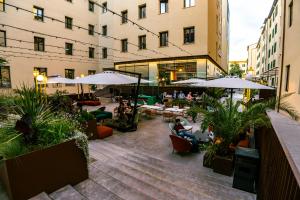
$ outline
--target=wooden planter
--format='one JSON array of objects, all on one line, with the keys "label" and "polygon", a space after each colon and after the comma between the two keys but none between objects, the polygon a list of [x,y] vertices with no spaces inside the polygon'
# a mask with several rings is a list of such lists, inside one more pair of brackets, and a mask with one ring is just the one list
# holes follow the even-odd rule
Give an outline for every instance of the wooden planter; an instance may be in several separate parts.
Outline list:
[{"label": "wooden planter", "polygon": [[68,184],[73,185],[77,184],[88,178],[88,170],[87,161],[83,151],[76,146],[75,140],[71,140],[42,150],[36,151],[14,158],[2,161],[0,171],[0,178],[6,189],[7,193],[11,200],[24,200],[34,196],[42,192],[51,193]]},{"label": "wooden planter", "polygon": [[98,139],[97,130],[97,122],[95,118],[94,120],[90,120],[83,123],[82,122],[83,129],[84,127],[84,132],[87,136],[89,140],[93,140]]},{"label": "wooden planter", "polygon": [[234,167],[234,165],[233,156],[231,156],[225,157],[216,155],[213,160],[212,165],[213,170],[214,172],[228,176],[232,176],[233,171]]}]

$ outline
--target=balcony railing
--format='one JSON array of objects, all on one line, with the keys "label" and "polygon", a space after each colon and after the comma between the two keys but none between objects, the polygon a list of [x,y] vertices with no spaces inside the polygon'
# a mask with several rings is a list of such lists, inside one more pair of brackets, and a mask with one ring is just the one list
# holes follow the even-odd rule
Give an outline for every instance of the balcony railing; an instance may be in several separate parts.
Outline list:
[{"label": "balcony railing", "polygon": [[266,129],[261,129],[256,136],[257,145],[260,151],[260,155],[261,159],[260,164],[260,169],[258,185],[257,199],[262,200],[300,200],[300,123],[294,121],[272,110],[268,115],[272,123],[272,128]]}]

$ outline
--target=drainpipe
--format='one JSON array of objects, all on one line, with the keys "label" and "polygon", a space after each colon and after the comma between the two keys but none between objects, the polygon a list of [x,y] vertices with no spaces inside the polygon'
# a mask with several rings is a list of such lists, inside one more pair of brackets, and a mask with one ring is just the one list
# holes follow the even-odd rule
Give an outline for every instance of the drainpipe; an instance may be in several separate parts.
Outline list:
[{"label": "drainpipe", "polygon": [[283,27],[282,44],[282,51],[280,71],[280,77],[279,90],[278,99],[277,112],[281,111],[280,110],[280,102],[281,104],[280,100],[282,92],[283,73],[284,63],[284,57],[285,53],[284,55],[285,49],[285,41],[286,25],[286,0],[284,0],[284,4],[283,21]]}]

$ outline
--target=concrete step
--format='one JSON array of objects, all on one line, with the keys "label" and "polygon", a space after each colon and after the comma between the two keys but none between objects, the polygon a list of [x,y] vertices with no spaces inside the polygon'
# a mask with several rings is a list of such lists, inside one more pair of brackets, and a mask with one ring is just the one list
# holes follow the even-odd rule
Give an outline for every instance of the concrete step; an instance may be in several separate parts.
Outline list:
[{"label": "concrete step", "polygon": [[[95,159],[102,161],[116,168],[115,170],[122,170],[130,176],[137,178],[141,178],[150,184],[158,186],[160,182],[159,188],[168,188],[171,193],[178,192],[177,196],[186,196],[190,199],[199,198],[199,196],[213,197],[213,199],[222,199],[226,197],[228,199],[255,199],[255,195],[235,189],[225,184],[223,185],[221,181],[209,176],[203,175],[198,173],[193,175],[190,171],[185,171],[184,166],[164,161],[139,153],[138,154],[105,142],[97,143],[90,146],[91,156],[99,156]],[[115,159],[115,163],[111,161]]]},{"label": "concrete step", "polygon": [[71,186],[69,185],[66,186],[54,192],[49,195],[51,199],[56,200],[87,200],[87,198],[82,195]]},{"label": "concrete step", "polygon": [[30,200],[53,200],[44,192],[42,193],[41,193],[29,199]]},{"label": "concrete step", "polygon": [[100,170],[92,166],[91,165],[89,169],[90,171],[90,179],[97,183],[97,184],[102,186],[104,188],[120,198],[126,200],[150,200],[154,199],[146,194],[139,190],[133,185],[127,182],[123,182],[110,174],[107,174]]},{"label": "concrete step", "polygon": [[[89,179],[82,182],[75,186],[74,185],[74,189],[75,189],[80,193],[90,200],[122,200],[120,197],[108,190],[102,186],[91,179]],[[91,178],[92,177],[96,176],[94,174],[90,174]]]}]

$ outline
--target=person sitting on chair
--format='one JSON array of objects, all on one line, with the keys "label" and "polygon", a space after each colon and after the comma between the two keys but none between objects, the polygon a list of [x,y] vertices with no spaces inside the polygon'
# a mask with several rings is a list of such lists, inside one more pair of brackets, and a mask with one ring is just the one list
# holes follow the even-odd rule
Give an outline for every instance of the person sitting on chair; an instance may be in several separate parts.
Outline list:
[{"label": "person sitting on chair", "polygon": [[198,142],[195,136],[187,132],[187,131],[182,124],[181,125],[180,119],[176,119],[175,122],[175,124],[174,129],[179,137],[189,140],[192,144],[193,145],[193,149],[196,149],[198,146]]}]

